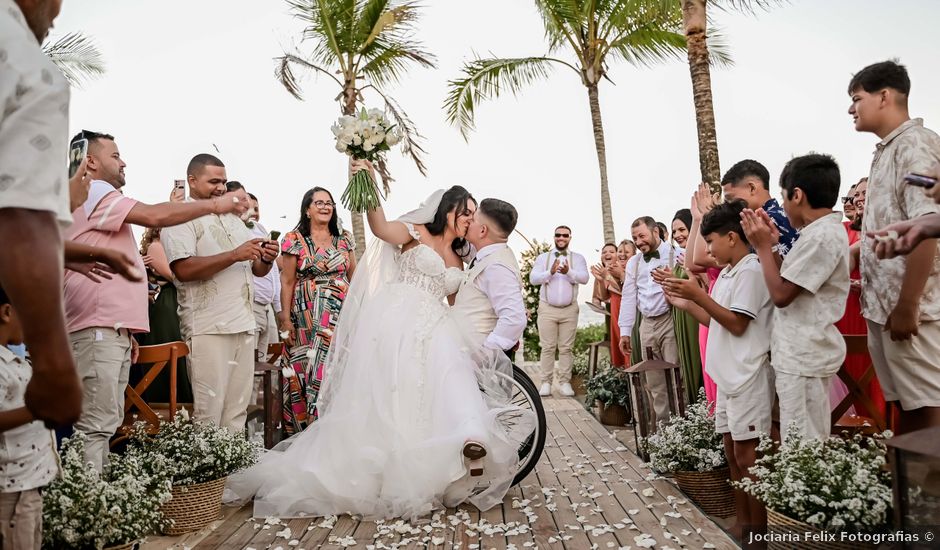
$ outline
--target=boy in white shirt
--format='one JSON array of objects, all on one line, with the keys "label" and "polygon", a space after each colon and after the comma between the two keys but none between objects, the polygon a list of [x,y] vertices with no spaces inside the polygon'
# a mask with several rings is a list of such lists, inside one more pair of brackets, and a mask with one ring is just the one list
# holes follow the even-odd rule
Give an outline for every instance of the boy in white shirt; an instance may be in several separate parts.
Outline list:
[{"label": "boy in white shirt", "polygon": [[834,324],[842,317],[849,288],[849,251],[847,234],[841,222],[841,214],[832,210],[839,198],[840,176],[838,165],[829,155],[811,154],[791,159],[780,175],[784,210],[794,226],[801,230],[800,237],[779,267],[770,248],[775,244],[777,235],[767,215],[762,210],[742,212],[742,226],[748,239],[758,254],[771,298],[775,306],[771,352],[780,411],[781,436],[784,441],[792,423],[803,437],[825,439],[830,435],[829,383],[845,359],[845,342]]},{"label": "boy in white shirt", "polygon": [[42,421],[37,421],[24,404],[24,394],[32,374],[31,365],[8,350],[7,345],[18,345],[23,343],[23,328],[4,290],[0,287],[0,397],[0,506],[0,550],[39,550],[42,542],[42,499],[39,489],[53,480],[58,471],[53,444],[52,432],[45,428]]},{"label": "boy in white shirt", "polygon": [[[733,480],[738,481],[745,477],[752,478],[748,470],[756,461],[759,436],[771,432],[774,391],[774,374],[770,362],[771,323],[773,307],[757,256],[750,251],[748,242],[741,227],[741,213],[747,205],[741,200],[717,205],[702,218],[701,231],[710,253],[719,265],[726,265],[715,284],[710,295],[695,280],[670,278],[662,283],[667,297],[674,306],[689,312],[701,323],[709,326],[705,365],[708,373],[717,384],[717,394],[715,414],[716,430],[723,434],[725,451]],[[730,531],[741,539],[743,526],[760,527],[766,523],[766,510],[756,498],[736,489],[736,522]]]}]

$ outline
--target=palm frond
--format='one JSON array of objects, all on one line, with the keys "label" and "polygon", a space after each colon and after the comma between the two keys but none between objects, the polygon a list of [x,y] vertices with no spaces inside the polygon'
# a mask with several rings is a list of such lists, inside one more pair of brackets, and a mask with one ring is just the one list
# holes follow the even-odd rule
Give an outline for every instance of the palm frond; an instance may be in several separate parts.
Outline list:
[{"label": "palm frond", "polygon": [[379,86],[384,86],[393,82],[398,82],[413,62],[425,68],[435,68],[435,57],[428,52],[423,51],[418,43],[402,42],[387,44],[382,40],[373,43],[374,48],[370,48],[369,56],[364,56],[364,63],[359,72],[367,77],[369,81]]},{"label": "palm frond", "polygon": [[707,0],[707,8],[714,8],[726,12],[735,12],[750,15],[755,15],[761,11],[766,12],[776,7],[782,6],[790,3],[790,0]]},{"label": "palm frond", "polygon": [[43,44],[43,50],[73,86],[80,86],[83,81],[99,77],[105,73],[105,66],[103,57],[91,38],[76,31],[65,35],[54,42]]},{"label": "palm frond", "polygon": [[649,66],[671,60],[682,59],[686,46],[686,38],[682,33],[653,27],[642,27],[620,37],[609,45],[609,55],[622,59],[635,66]]},{"label": "palm frond", "polygon": [[344,50],[341,43],[335,15],[343,8],[341,4],[350,0],[286,0],[294,17],[305,23],[303,34],[303,39],[315,42],[310,58],[316,62],[325,65],[339,64],[341,69],[346,71],[345,62],[343,56]]},{"label": "palm frond", "polygon": [[299,100],[303,100],[298,81],[291,67],[291,64],[296,64],[305,69],[325,74],[332,78],[341,88],[343,83],[327,69],[323,67],[310,62],[294,54],[286,54],[276,59],[277,63],[275,70],[275,76],[282,84],[289,93]]},{"label": "palm frond", "polygon": [[478,58],[463,65],[461,77],[448,82],[449,91],[444,104],[447,120],[451,124],[459,128],[464,139],[468,139],[469,133],[475,128],[474,119],[475,109],[482,101],[498,97],[501,91],[505,89],[515,94],[526,85],[549,75],[553,64],[561,64],[571,69],[580,76],[579,70],[564,61],[547,57],[526,57],[522,58]]},{"label": "palm frond", "polygon": [[710,65],[722,68],[733,66],[733,62],[727,37],[719,28],[710,27],[706,33],[706,42],[708,50]]},{"label": "palm frond", "polygon": [[545,29],[545,35],[549,42],[549,51],[556,51],[561,47],[566,44],[576,51],[581,49],[583,35],[582,30],[586,25],[586,20],[583,14],[584,7],[579,0],[536,0],[535,4],[543,20],[543,25]]}]

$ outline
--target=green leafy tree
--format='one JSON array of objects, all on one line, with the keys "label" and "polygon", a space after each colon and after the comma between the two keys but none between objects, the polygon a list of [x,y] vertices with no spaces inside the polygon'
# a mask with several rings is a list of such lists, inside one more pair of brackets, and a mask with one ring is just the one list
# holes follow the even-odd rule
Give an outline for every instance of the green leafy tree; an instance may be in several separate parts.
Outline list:
[{"label": "green leafy tree", "polygon": [[[465,138],[475,126],[475,108],[485,100],[497,97],[505,90],[516,94],[533,81],[547,78],[556,67],[568,74],[573,73],[586,88],[600,175],[600,197],[604,240],[616,243],[607,172],[606,148],[599,97],[599,87],[602,81],[609,80],[608,71],[610,61],[625,61],[633,65],[644,66],[680,58],[686,46],[686,38],[683,32],[683,15],[678,3],[661,0],[536,0],[536,6],[542,17],[548,44],[548,54],[540,56],[502,58],[492,57],[474,59],[463,66],[460,76],[449,83],[449,92],[445,102],[448,121],[459,128]],[[728,61],[726,50],[714,43],[711,52],[712,59],[722,62]]]},{"label": "green leafy tree", "polygon": [[[435,66],[434,58],[414,37],[419,8],[418,2],[397,0],[287,0],[293,15],[305,24],[301,45],[309,45],[306,55],[296,48],[278,58],[276,77],[295,98],[302,99],[301,92],[295,69],[324,75],[338,86],[337,100],[342,115],[351,115],[357,112],[357,104],[364,101],[363,92],[371,91],[379,96],[402,133],[402,153],[409,155],[422,175],[427,175],[422,156],[425,152],[420,143],[421,137],[412,121],[396,100],[385,91],[388,85],[398,82],[413,65],[430,68]],[[358,256],[365,251],[365,230],[362,214],[352,213],[352,222]],[[391,180],[384,164],[377,166],[387,194]]]}]

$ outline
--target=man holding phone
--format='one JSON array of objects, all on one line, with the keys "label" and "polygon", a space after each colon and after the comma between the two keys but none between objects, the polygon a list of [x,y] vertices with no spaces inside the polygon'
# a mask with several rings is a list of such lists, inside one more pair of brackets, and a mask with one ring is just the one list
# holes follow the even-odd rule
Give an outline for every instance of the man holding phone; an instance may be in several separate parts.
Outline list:
[{"label": "man holding phone", "polygon": [[[65,309],[70,342],[82,385],[82,413],[74,428],[86,434],[85,459],[100,470],[107,462],[109,440],[123,420],[124,393],[131,365],[136,359],[136,342],[132,334],[149,331],[148,304],[148,288],[146,280],[130,281],[120,277],[111,277],[91,263],[90,271],[68,271],[64,279]],[[73,221],[65,236],[77,243],[120,252],[133,259],[140,273],[146,271],[130,226],[163,227],[180,224],[211,213],[244,212],[248,206],[247,197],[243,194],[217,198],[213,201],[189,202],[168,202],[154,205],[144,204],[124,195],[126,166],[113,136],[85,130],[73,137],[72,144],[87,143],[86,172],[91,181],[87,199],[72,213]]]},{"label": "man holding phone", "polygon": [[914,247],[908,256],[879,260],[874,249],[873,234],[882,228],[940,212],[940,208],[919,187],[905,183],[906,174],[924,174],[940,161],[940,136],[924,127],[922,119],[910,119],[908,101],[911,84],[906,68],[893,60],[867,66],[851,79],[848,90],[851,100],[849,111],[857,131],[874,133],[882,140],[877,145],[871,169],[862,226],[861,264],[862,286],[862,313],[868,324],[868,346],[886,400],[900,403],[901,412],[896,434],[940,425],[940,308],[940,280],[935,262],[938,241],[927,238]]},{"label": "man holding phone", "polygon": [[[194,397],[194,418],[198,421],[209,421],[238,433],[244,429],[253,381],[257,327],[253,312],[253,276],[261,277],[269,273],[278,254],[278,246],[265,238],[253,237],[245,223],[237,215],[214,213],[163,230],[161,235],[171,268],[178,281],[181,329],[190,349],[189,365]],[[225,167],[221,160],[211,154],[198,154],[191,160],[187,169],[190,203],[211,203],[225,194],[227,177]]]}]

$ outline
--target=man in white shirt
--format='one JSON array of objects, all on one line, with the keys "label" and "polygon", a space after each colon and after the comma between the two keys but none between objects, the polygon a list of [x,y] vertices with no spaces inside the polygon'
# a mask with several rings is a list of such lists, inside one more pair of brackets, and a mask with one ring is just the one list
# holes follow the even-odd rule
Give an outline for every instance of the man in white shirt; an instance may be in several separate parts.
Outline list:
[{"label": "man in white shirt", "polygon": [[0,262],[0,281],[20,315],[33,363],[33,376],[26,390],[25,404],[36,417],[56,424],[68,424],[80,414],[81,400],[80,385],[69,347],[62,304],[63,242],[59,229],[71,221],[67,172],[69,85],[40,47],[59,11],[60,2],[40,2],[29,0],[0,0],[0,118],[0,234],[5,244],[5,256],[20,260]]},{"label": "man in white shirt", "polygon": [[[639,253],[632,257],[626,265],[620,314],[618,322],[621,332],[620,350],[629,358],[633,345],[639,345],[644,359],[656,358],[674,364],[679,363],[677,342],[669,305],[661,286],[652,279],[653,270],[663,269],[672,270],[679,252],[668,242],[660,239],[655,220],[647,215],[634,221],[631,227],[632,236]],[[646,374],[646,384],[652,400],[656,423],[667,420],[670,414],[668,389],[664,372]],[[631,337],[636,318],[637,308],[642,316],[639,332],[640,342],[632,342]]]},{"label": "man in white shirt", "polygon": [[[540,364],[541,386],[539,391],[542,396],[550,396],[553,374],[560,386],[560,393],[565,396],[574,396],[574,391],[570,384],[573,358],[572,351],[576,333],[579,313],[578,298],[578,285],[586,284],[590,279],[586,261],[582,255],[570,251],[571,229],[563,225],[556,227],[554,235],[555,248],[539,256],[534,263],[530,276],[530,283],[541,286],[537,321],[541,349]],[[558,361],[556,369],[555,356],[558,351]]]},{"label": "man in white shirt", "polygon": [[[259,360],[266,358],[268,344],[278,342],[276,317],[281,316],[281,303],[280,296],[281,292],[280,271],[276,261],[267,274],[262,277],[254,277],[254,293],[253,310],[258,329],[257,336],[256,354]],[[268,239],[270,233],[259,221],[260,217],[260,208],[258,199],[255,195],[248,193],[252,206],[250,220],[255,223],[251,231],[253,237]]]},{"label": "man in white shirt", "polygon": [[473,328],[483,339],[483,347],[506,352],[510,356],[521,338],[527,323],[519,268],[514,254],[507,244],[508,237],[515,228],[518,217],[516,209],[510,204],[502,200],[489,198],[481,201],[468,230],[467,239],[477,252],[475,257],[468,267],[467,277],[456,296],[454,308],[462,312],[473,324]]}]

